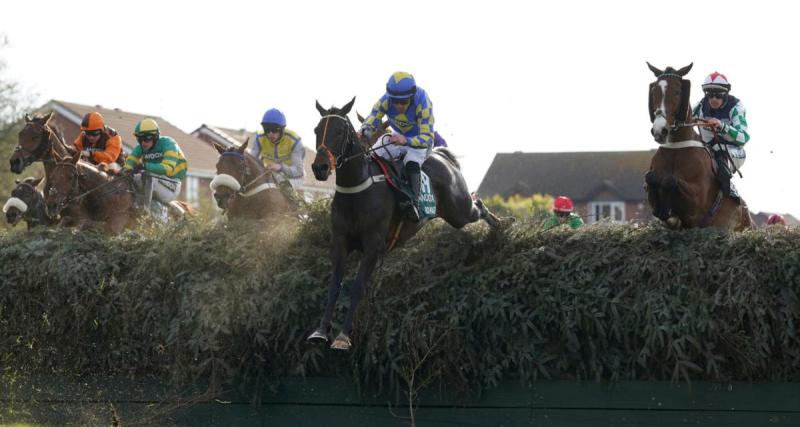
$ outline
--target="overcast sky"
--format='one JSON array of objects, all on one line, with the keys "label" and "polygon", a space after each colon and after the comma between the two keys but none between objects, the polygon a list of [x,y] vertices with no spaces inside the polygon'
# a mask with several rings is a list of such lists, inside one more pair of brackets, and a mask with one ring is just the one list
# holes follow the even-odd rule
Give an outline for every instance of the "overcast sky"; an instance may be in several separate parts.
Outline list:
[{"label": "overcast sky", "polygon": [[40,103],[55,99],[161,116],[188,132],[203,124],[256,130],[264,110],[275,106],[286,113],[289,127],[301,134],[306,145],[313,147],[313,129],[319,117],[313,102],[341,106],[356,95],[356,109],[365,115],[383,92],[387,79],[396,69],[411,72],[433,101],[436,127],[462,161],[463,171],[471,188],[476,189],[497,152],[654,150],[646,101],[648,85],[655,78],[645,65],[681,67],[692,62],[693,104],[700,99],[703,76],[716,70],[729,76],[733,94],[744,102],[752,138],[746,147],[748,156],[738,188],[753,210],[800,213],[794,158],[798,139],[792,103],[798,99],[798,9],[793,2],[741,1],[604,1],[515,2],[502,0],[473,2],[416,1],[390,2],[365,1],[199,2],[78,2],[76,1],[4,2],[0,20],[0,31],[10,43],[0,54],[8,63],[7,75],[38,95]]}]

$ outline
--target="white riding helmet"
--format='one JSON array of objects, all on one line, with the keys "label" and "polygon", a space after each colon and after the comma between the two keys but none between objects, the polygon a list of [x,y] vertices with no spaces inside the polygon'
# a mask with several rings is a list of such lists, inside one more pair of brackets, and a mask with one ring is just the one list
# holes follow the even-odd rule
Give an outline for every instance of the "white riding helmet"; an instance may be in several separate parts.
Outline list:
[{"label": "white riding helmet", "polygon": [[704,81],[701,88],[705,91],[720,91],[729,92],[731,88],[731,84],[730,83],[725,75],[715,71],[707,76]]}]

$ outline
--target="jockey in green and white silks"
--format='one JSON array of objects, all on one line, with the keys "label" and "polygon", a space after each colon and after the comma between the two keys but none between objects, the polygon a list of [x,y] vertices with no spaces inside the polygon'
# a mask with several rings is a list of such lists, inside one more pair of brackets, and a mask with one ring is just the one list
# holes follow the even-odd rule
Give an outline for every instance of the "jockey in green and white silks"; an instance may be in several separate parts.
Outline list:
[{"label": "jockey in green and white silks", "polygon": [[[740,169],[745,162],[746,156],[744,145],[751,139],[748,132],[745,108],[740,100],[729,93],[731,85],[725,75],[715,72],[706,77],[702,86],[705,96],[693,109],[693,116],[715,126],[711,128],[701,127],[700,132],[701,139],[713,149],[719,165],[726,165],[726,167],[718,167],[718,177],[724,193],[738,200],[738,195],[730,180],[732,173]],[[728,160],[725,153],[729,154],[732,165]]]},{"label": "jockey in green and white silks", "polygon": [[[153,197],[160,202],[165,205],[174,200],[179,196],[181,189],[181,181],[187,174],[187,164],[184,154],[175,140],[171,137],[160,135],[160,130],[156,120],[146,118],[137,123],[134,132],[138,144],[126,158],[124,170],[133,174],[134,184],[138,193],[137,197],[143,208],[148,208]],[[137,172],[147,171],[147,179]]]},{"label": "jockey in green and white silks", "polygon": [[380,156],[387,159],[403,157],[404,169],[414,196],[410,205],[405,206],[407,217],[412,220],[419,220],[417,201],[420,190],[420,174],[421,166],[430,155],[434,144],[434,119],[431,102],[426,92],[416,85],[414,77],[407,72],[395,72],[389,79],[386,86],[386,92],[377,102],[361,127],[360,134],[369,137],[377,128],[385,114],[394,133],[379,138],[373,147]]},{"label": "jockey in green and white silks", "polygon": [[260,158],[265,167],[273,172],[276,179],[280,181],[292,182],[296,185],[304,175],[304,163],[305,151],[299,135],[293,131],[286,129],[286,118],[282,112],[274,108],[268,110],[264,115],[261,122],[263,133],[256,133],[255,143],[249,151],[254,157]]}]

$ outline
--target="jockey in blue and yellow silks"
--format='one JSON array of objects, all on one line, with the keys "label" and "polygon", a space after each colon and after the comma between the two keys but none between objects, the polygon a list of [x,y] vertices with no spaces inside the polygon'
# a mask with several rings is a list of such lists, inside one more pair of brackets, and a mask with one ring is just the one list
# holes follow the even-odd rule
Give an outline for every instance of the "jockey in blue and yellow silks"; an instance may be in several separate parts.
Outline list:
[{"label": "jockey in blue and yellow silks", "polygon": [[406,175],[414,196],[410,204],[404,206],[408,219],[419,221],[417,202],[420,190],[420,167],[430,155],[435,141],[434,120],[431,102],[426,92],[416,85],[414,77],[406,72],[395,72],[389,79],[386,86],[386,92],[377,102],[361,127],[360,136],[369,136],[377,128],[385,114],[393,131],[391,135],[380,138],[373,147],[380,156],[389,159],[403,157]]},{"label": "jockey in blue and yellow silks", "polygon": [[[265,167],[280,177],[291,179],[296,179],[304,177],[304,159],[305,153],[300,136],[296,133],[286,128],[286,119],[284,114],[279,110],[272,108],[264,114],[261,122],[263,133],[256,133],[255,143],[250,150],[250,154],[261,159]],[[288,179],[278,183],[288,182]]]}]

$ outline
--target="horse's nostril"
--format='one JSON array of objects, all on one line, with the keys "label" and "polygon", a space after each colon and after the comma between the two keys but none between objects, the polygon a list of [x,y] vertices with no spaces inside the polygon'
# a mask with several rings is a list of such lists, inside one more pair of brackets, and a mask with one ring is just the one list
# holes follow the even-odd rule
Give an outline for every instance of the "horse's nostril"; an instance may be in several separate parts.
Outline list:
[{"label": "horse's nostril", "polygon": [[661,131],[661,135],[663,136],[667,136],[668,132],[669,131],[665,128],[662,128]]}]

